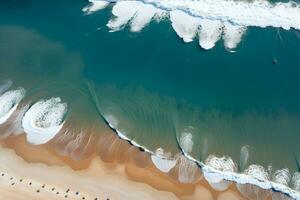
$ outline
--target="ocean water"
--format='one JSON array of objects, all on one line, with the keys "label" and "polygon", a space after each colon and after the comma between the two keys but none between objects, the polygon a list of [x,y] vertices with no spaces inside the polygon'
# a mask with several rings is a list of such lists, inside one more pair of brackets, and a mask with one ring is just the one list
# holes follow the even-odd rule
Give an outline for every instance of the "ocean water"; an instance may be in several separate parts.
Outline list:
[{"label": "ocean water", "polygon": [[[109,124],[129,139],[153,152],[163,148],[165,157],[172,158],[183,151],[195,159],[204,162],[210,155],[231,157],[238,167],[238,172],[242,172],[251,164],[259,164],[273,172],[279,169],[288,168],[291,174],[299,170],[300,154],[300,78],[300,58],[299,54],[300,44],[299,32],[295,29],[249,27],[244,31],[240,41],[234,52],[227,48],[222,40],[216,40],[215,46],[208,50],[203,50],[196,41],[186,44],[179,39],[171,24],[169,19],[153,20],[143,30],[136,33],[131,31],[128,25],[119,31],[113,32],[106,25],[112,16],[113,3],[101,11],[88,15],[81,10],[89,4],[84,0],[70,1],[27,1],[6,1],[0,3],[0,85],[5,86],[12,80],[11,89],[22,87],[26,90],[26,94],[20,104],[30,106],[43,99],[60,97],[65,106],[53,106],[50,102],[50,107],[64,112],[51,112],[48,116],[56,118],[53,126],[65,121],[65,126],[78,132],[93,127],[101,129]],[[37,117],[41,127],[50,126],[51,120],[44,122],[42,117],[32,111],[30,116]],[[55,134],[54,130],[47,129],[49,134]],[[36,110],[49,108],[36,107]]]}]

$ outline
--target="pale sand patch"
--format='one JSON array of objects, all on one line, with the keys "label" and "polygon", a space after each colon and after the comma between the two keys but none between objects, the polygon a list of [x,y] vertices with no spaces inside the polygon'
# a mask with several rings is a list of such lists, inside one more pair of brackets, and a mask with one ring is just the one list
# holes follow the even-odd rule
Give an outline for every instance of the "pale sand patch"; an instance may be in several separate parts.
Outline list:
[{"label": "pale sand patch", "polygon": [[217,200],[246,200],[237,193],[233,191],[227,190],[229,191],[226,191],[222,193],[219,196],[218,194]]},{"label": "pale sand patch", "polygon": [[193,195],[189,196],[182,197],[181,200],[214,200],[212,193],[207,189],[205,187],[198,185],[200,186],[197,186]]},{"label": "pale sand patch", "polygon": [[[0,193],[2,199],[26,200],[31,199],[82,199],[83,197],[86,199],[104,199],[109,198],[112,200],[126,199],[135,200],[153,200],[161,199],[168,200],[177,200],[178,198],[173,194],[169,192],[159,191],[143,183],[139,183],[129,180],[124,173],[124,167],[120,166],[113,170],[107,169],[99,158],[95,158],[88,169],[80,171],[75,171],[67,166],[49,166],[45,164],[37,163],[28,163],[15,154],[13,150],[4,148],[0,148]],[[51,190],[55,187],[54,191]],[[78,195],[75,194],[79,191]],[[3,172],[4,176],[1,175]]]}]

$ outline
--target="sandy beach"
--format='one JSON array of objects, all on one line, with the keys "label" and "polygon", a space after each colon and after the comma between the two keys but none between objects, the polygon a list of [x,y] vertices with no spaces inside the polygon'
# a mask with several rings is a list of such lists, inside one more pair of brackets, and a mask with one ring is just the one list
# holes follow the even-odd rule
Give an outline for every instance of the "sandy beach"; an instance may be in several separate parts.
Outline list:
[{"label": "sandy beach", "polygon": [[175,181],[165,175],[154,168],[150,162],[142,167],[136,164],[130,160],[123,164],[119,164],[115,161],[103,162],[99,156],[93,155],[89,159],[81,161],[71,161],[70,158],[61,156],[52,151],[51,148],[43,145],[37,146],[32,146],[28,144],[23,136],[6,139],[1,141],[0,156],[0,183],[1,197],[5,199],[13,199],[17,200],[28,199],[100,199],[121,200],[125,199],[136,200],[140,199],[151,200],[161,199],[168,200],[208,200],[245,199],[232,187],[226,191],[220,193],[212,190],[207,183],[203,180],[195,184],[182,184]]}]

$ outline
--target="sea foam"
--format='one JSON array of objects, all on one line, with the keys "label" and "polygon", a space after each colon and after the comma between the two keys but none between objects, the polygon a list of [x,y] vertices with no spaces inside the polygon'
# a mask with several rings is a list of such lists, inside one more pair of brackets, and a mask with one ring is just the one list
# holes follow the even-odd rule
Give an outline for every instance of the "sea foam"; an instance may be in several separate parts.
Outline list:
[{"label": "sea foam", "polygon": [[16,109],[17,109],[18,105],[25,95],[25,90],[24,88],[20,88],[15,90],[10,90],[4,93],[0,96],[0,125],[6,122]]},{"label": "sea foam", "polygon": [[151,155],[151,159],[154,165],[161,171],[165,173],[169,172],[172,168],[174,168],[177,162],[177,160],[175,159],[167,159],[168,155],[165,154],[163,149],[161,148],[160,148],[156,150],[155,154]]},{"label": "sea foam", "polygon": [[109,2],[108,1],[96,0],[98,1],[92,0],[88,0],[90,1],[90,5],[89,5],[84,8],[83,9],[84,12],[88,14],[90,14],[94,12],[102,9],[109,5]]},{"label": "sea foam", "polygon": [[113,8],[112,12],[115,17],[109,21],[107,25],[111,30],[112,31],[117,31],[123,28],[126,24],[130,22],[130,30],[133,32],[138,32],[142,30],[153,18],[157,18],[163,17],[164,13],[161,9],[157,9],[157,8],[150,4],[145,4],[139,1],[118,1]]},{"label": "sea foam", "polygon": [[[206,159],[205,164],[208,166],[220,171],[225,172],[236,172],[237,170],[236,166],[232,159],[228,157],[217,157],[213,155],[211,155]],[[223,191],[227,189],[230,185],[232,183],[228,181],[224,179],[225,178],[216,173],[211,173],[205,170],[203,172],[205,178],[208,182],[215,190],[219,191]]]},{"label": "sea foam", "polygon": [[67,103],[62,103],[60,98],[52,98],[47,100],[42,100],[36,103],[31,107],[29,109],[25,114],[22,120],[22,125],[24,130],[26,134],[27,141],[32,144],[37,145],[46,143],[50,140],[59,132],[63,125],[64,119],[67,109]]},{"label": "sea foam", "polygon": [[191,42],[198,34],[199,40],[199,45],[204,49],[210,49],[214,47],[216,43],[222,38],[226,49],[233,51],[241,41],[246,31],[248,26],[252,26],[264,28],[269,26],[279,28],[288,29],[292,28],[300,30],[300,4],[293,2],[282,3],[284,2],[272,3],[264,0],[246,1],[224,0],[167,0],[163,1],[157,0],[142,0],[130,1],[124,0],[116,1],[88,0],[92,2],[91,6],[84,9],[85,13],[91,13],[90,8],[94,11],[102,9],[106,6],[108,2],[116,2],[113,8],[114,19],[110,20],[107,26],[113,31],[117,31],[123,28],[126,24],[130,25],[132,31],[136,32],[141,30],[154,18],[158,19],[168,15],[173,28],[179,37],[185,42]]}]

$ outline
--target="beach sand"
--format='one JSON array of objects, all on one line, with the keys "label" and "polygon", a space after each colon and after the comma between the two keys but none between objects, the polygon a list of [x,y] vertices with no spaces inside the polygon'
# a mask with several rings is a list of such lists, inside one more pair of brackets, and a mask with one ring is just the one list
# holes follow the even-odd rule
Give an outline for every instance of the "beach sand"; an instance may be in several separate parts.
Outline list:
[{"label": "beach sand", "polygon": [[[168,200],[233,200],[244,199],[238,192],[234,185],[224,192],[217,192],[212,189],[204,179],[194,184],[183,184],[176,181],[156,169],[146,156],[141,156],[142,152],[131,150],[127,156],[132,158],[124,158],[124,154],[121,159],[114,153],[114,160],[105,163],[98,155],[94,154],[87,159],[80,161],[75,161],[66,156],[61,156],[51,149],[50,145],[45,145],[33,146],[28,144],[24,136],[9,137],[9,139],[1,140],[0,155],[0,193],[2,199],[26,200],[31,199],[85,199],[136,200],[155,200],[159,199]],[[127,148],[133,148],[126,145],[118,145]],[[116,162],[123,159],[124,163]]]}]

